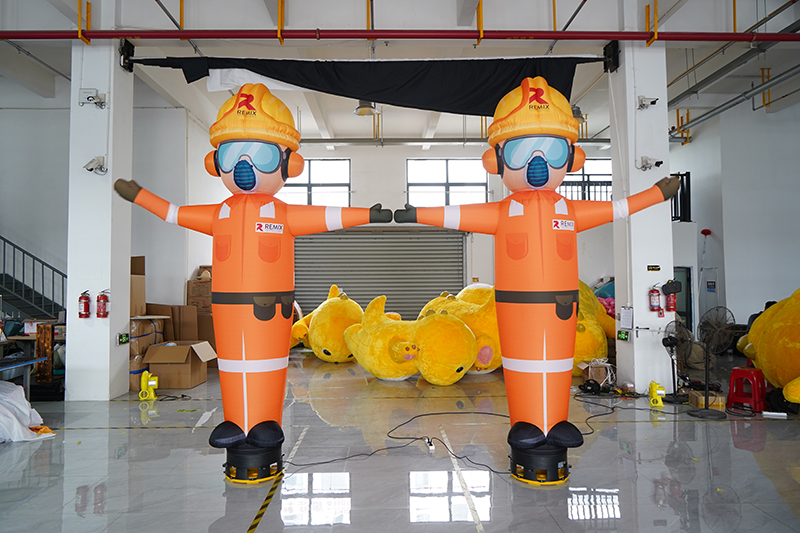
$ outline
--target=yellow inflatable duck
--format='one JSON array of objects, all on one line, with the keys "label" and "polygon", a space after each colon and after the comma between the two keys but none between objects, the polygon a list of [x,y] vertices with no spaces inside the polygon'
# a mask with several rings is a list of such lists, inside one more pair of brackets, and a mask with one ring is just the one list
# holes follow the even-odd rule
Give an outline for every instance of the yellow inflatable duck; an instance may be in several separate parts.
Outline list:
[{"label": "yellow inflatable duck", "polygon": [[755,367],[761,369],[767,381],[777,388],[783,388],[783,395],[786,400],[793,403],[800,403],[800,328],[800,288],[789,297],[780,301],[766,309],[753,323],[748,334],[737,340],[737,348],[746,356],[752,360]]},{"label": "yellow inflatable duck", "polygon": [[477,345],[475,336],[462,320],[449,314],[444,310],[438,313],[430,309],[425,316],[418,319],[415,340],[419,352],[415,360],[416,366],[423,378],[431,384],[442,386],[450,385],[460,380],[475,363],[477,354]]},{"label": "yellow inflatable duck", "polygon": [[607,314],[605,307],[601,304],[597,297],[588,285],[579,280],[579,304],[582,311],[592,316],[596,319],[603,330],[607,338],[615,339],[616,335],[616,326],[615,319]]},{"label": "yellow inflatable duck", "polygon": [[333,363],[340,363],[351,360],[353,356],[344,339],[344,331],[352,325],[360,323],[364,312],[359,305],[334,285],[330,289],[328,298],[316,309],[306,317],[295,323],[292,329],[292,338],[302,340],[305,345],[312,350],[317,357],[326,362]]},{"label": "yellow inflatable duck", "polygon": [[414,360],[418,353],[418,348],[414,340],[417,323],[399,320],[386,315],[385,310],[386,296],[379,296],[368,305],[363,315],[361,323],[352,325],[345,330],[344,335],[347,346],[359,364],[368,372],[377,378],[387,380],[402,380],[418,373]]},{"label": "yellow inflatable duck", "polygon": [[[614,319],[607,315],[602,305],[588,286],[581,281],[579,292],[579,308],[576,329],[576,338],[573,363],[573,376],[582,376],[582,371],[577,365],[582,362],[589,362],[595,359],[605,359],[608,355],[608,348],[607,337],[610,332],[605,329],[610,326],[611,335],[614,335],[615,324]],[[601,317],[600,312],[605,318]]]},{"label": "yellow inflatable duck", "polygon": [[445,311],[449,314],[463,321],[475,336],[477,350],[475,363],[467,370],[468,374],[482,374],[491,372],[498,368],[502,365],[502,359],[495,304],[494,293],[490,286],[488,290],[472,290],[466,293],[464,288],[459,294],[468,294],[469,301],[445,292],[425,305],[421,312],[422,317],[431,309],[437,312]]}]

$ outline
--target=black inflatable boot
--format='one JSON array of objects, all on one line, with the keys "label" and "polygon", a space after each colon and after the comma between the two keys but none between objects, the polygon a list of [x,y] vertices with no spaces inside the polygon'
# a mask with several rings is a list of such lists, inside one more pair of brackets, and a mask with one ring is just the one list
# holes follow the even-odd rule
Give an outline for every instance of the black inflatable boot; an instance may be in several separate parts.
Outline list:
[{"label": "black inflatable boot", "polygon": [[266,421],[253,426],[245,437],[243,444],[227,448],[227,461],[224,465],[225,476],[233,482],[250,484],[259,483],[273,479],[283,471],[282,456],[282,445],[285,439],[280,425],[275,421]]},{"label": "black inflatable boot", "polygon": [[508,434],[508,442],[511,448],[510,461],[510,470],[513,477],[523,482],[538,485],[546,485],[562,483],[569,478],[569,465],[567,461],[567,448],[576,447],[583,445],[583,436],[575,426],[565,420],[555,425],[546,435],[536,426],[527,422],[516,422]]}]

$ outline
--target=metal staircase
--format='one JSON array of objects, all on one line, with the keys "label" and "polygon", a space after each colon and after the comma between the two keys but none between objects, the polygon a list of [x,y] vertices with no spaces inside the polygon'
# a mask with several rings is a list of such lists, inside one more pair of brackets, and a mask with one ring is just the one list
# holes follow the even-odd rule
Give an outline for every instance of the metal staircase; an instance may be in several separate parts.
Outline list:
[{"label": "metal staircase", "polygon": [[65,305],[66,285],[66,274],[34,256],[0,235],[0,243],[2,247],[2,264],[0,268],[0,309],[8,314],[25,319],[56,318]]}]

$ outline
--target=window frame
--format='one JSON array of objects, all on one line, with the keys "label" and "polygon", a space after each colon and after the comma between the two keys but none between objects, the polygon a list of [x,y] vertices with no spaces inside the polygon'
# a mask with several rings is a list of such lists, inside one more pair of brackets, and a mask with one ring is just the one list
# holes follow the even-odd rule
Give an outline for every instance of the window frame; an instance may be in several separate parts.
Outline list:
[{"label": "window frame", "polygon": [[[489,177],[489,173],[484,170],[485,182],[450,182],[450,161],[474,161],[480,163],[481,158],[469,158],[465,157],[459,158],[452,157],[448,158],[427,157],[425,158],[406,158],[406,199],[407,203],[412,204],[410,197],[411,193],[411,187],[419,187],[423,188],[430,187],[444,187],[445,201],[444,206],[454,205],[450,203],[451,187],[484,187],[484,198],[483,202],[471,202],[474,203],[488,203],[490,196]],[[409,183],[409,161],[444,161],[444,166],[445,170],[444,181],[440,181],[423,183]],[[463,204],[454,204],[457,205],[465,205]]]},{"label": "window frame", "polygon": [[[592,173],[587,173],[584,164],[581,169],[573,173],[568,173],[562,183],[556,190],[560,194],[566,198],[572,200],[586,200],[609,201],[613,200],[612,189],[612,185],[613,167],[610,173],[606,174]],[[591,158],[587,158],[587,161],[609,161],[611,164],[611,158],[595,157]],[[578,188],[578,195],[570,194],[573,192],[561,188],[563,187]],[[609,179],[598,180],[591,177],[606,177]]]},{"label": "window frame", "polygon": [[[288,178],[281,189],[281,191],[285,191],[305,189],[306,197],[306,204],[298,204],[301,205],[324,205],[322,204],[312,204],[314,188],[322,188],[347,187],[347,207],[351,207],[352,195],[352,160],[349,158],[317,158],[315,159],[305,159],[305,168],[308,175],[308,181],[303,183],[292,183],[293,178]],[[312,165],[316,162],[328,162],[330,161],[345,161],[348,165],[348,179],[347,183],[342,182],[330,183],[313,183]]]}]

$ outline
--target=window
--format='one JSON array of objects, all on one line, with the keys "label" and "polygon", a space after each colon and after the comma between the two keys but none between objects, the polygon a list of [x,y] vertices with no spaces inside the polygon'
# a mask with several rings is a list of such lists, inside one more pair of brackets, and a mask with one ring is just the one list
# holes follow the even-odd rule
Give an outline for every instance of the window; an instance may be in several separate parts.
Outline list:
[{"label": "window", "polygon": [[416,207],[485,203],[488,198],[488,175],[483,167],[480,159],[408,159],[407,164],[407,191],[408,203]]},{"label": "window", "polygon": [[307,160],[301,175],[287,180],[284,186],[275,196],[279,199],[289,204],[302,205],[316,205],[342,207],[350,207],[350,160],[343,159],[339,160],[326,159],[324,160]]},{"label": "window", "polygon": [[560,195],[572,200],[593,200],[606,201],[612,199],[612,176],[611,159],[587,159],[582,169],[576,172],[567,174],[564,181],[557,190]]}]

